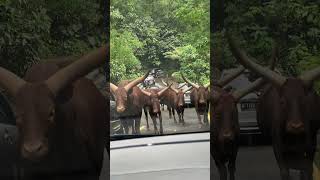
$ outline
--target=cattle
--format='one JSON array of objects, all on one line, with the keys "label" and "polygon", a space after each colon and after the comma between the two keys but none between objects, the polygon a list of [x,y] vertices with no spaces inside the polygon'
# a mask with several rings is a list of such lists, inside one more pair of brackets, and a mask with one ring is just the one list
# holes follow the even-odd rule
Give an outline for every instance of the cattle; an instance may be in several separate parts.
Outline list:
[{"label": "cattle", "polygon": [[[218,168],[220,175],[220,180],[227,180],[227,169],[225,165],[228,162],[229,177],[231,180],[235,179],[235,163],[237,155],[238,149],[240,132],[238,115],[237,104],[241,98],[249,93],[258,89],[266,83],[265,78],[259,78],[252,83],[247,87],[240,90],[232,91],[228,91],[227,89],[220,86],[212,85],[212,90],[210,94],[211,98],[211,106],[210,110],[212,115],[213,122],[211,126],[211,142],[212,155]],[[277,54],[273,53],[270,60],[270,67],[274,69]],[[235,74],[239,74],[239,73],[243,67],[239,67]],[[275,49],[277,51],[277,45]]]},{"label": "cattle", "polygon": [[235,163],[237,155],[238,149],[238,144],[240,133],[239,122],[238,117],[237,102],[244,96],[249,93],[253,91],[264,83],[263,79],[261,78],[252,83],[252,84],[244,89],[235,91],[232,93],[228,92],[221,88],[217,87],[213,87],[210,94],[212,97],[211,106],[210,110],[212,115],[211,136],[211,152],[214,159],[220,175],[220,180],[227,180],[227,169],[225,164],[228,163],[228,168],[230,176],[230,180],[235,180]]},{"label": "cattle", "polygon": [[[162,110],[164,110],[164,105],[167,105],[167,109],[169,113],[169,119],[173,118],[172,117],[172,113],[173,115],[174,113],[174,106],[173,108],[174,103],[173,99],[167,98],[162,98],[160,101],[161,106],[162,104]],[[166,97],[171,97],[169,96],[173,93],[171,89],[171,93],[167,93],[163,96]],[[185,83],[181,85],[176,88],[179,89],[185,86],[186,85],[188,84]],[[163,81],[163,79],[161,79],[163,85],[168,86],[166,82]],[[175,124],[176,122],[177,124],[177,122],[174,115],[173,116]]]},{"label": "cattle", "polygon": [[16,125],[18,129],[18,145],[19,163],[25,173],[22,178],[29,179],[58,179],[89,178],[98,180],[102,166],[103,157],[105,142],[109,131],[105,127],[105,122],[108,116],[106,109],[107,105],[102,95],[90,80],[82,77],[105,62],[108,54],[108,46],[103,46],[62,69],[52,63],[42,63],[36,64],[27,70],[24,79],[22,79],[13,73],[0,67],[0,86],[5,89],[14,99],[16,115]]},{"label": "cattle", "polygon": [[178,115],[179,121],[180,124],[185,125],[184,116],[184,107],[185,105],[184,94],[192,88],[194,87],[191,87],[184,90],[180,89],[176,89],[171,86],[170,89],[173,90],[173,93],[171,93],[171,98],[173,101],[174,102],[173,105],[174,111],[175,109]]},{"label": "cattle", "polygon": [[[203,120],[206,125],[208,125],[208,121],[207,116],[209,108],[209,100],[210,100],[208,87],[209,85],[204,86],[200,85],[200,86],[192,82],[188,79],[182,74],[181,74],[184,81],[192,86],[193,88],[190,93],[191,103],[195,105],[195,109],[197,114],[199,124],[199,128],[201,128],[202,124],[201,117],[202,114],[204,116]],[[239,68],[235,70],[235,72],[218,81],[214,81],[213,85],[218,87],[222,87],[231,81],[245,70],[244,69],[243,67],[239,67]]]},{"label": "cattle", "polygon": [[200,86],[192,82],[188,79],[182,74],[181,74],[184,81],[191,85],[193,88],[191,91],[190,95],[191,103],[195,105],[195,109],[197,114],[199,124],[199,128],[201,128],[202,124],[203,124],[201,120],[201,115],[205,116],[204,117],[203,120],[206,125],[208,125],[208,121],[207,116],[209,107],[208,100],[209,102],[208,91],[208,86],[205,87],[201,85]]},{"label": "cattle", "polygon": [[[160,101],[161,102],[166,105],[167,105],[167,108],[169,112],[169,118],[170,120],[172,115],[173,116],[174,122],[176,125],[177,123],[175,115],[175,109],[176,111],[175,106],[176,108],[175,103],[176,95],[177,95],[175,91],[171,88],[169,88],[169,90],[165,92],[164,93]],[[186,85],[187,84],[184,84],[180,86],[177,88],[179,89]],[[167,85],[166,83],[163,84]],[[187,91],[183,92],[184,93]]]},{"label": "cattle", "polygon": [[131,81],[125,80],[120,82],[118,86],[117,86],[112,83],[110,83],[110,89],[112,93],[115,97],[116,105],[116,109],[119,114],[119,117],[126,134],[129,134],[129,126],[133,127],[132,128],[132,134],[140,134],[140,125],[142,112],[142,108],[145,106],[144,97],[144,96],[139,87],[137,87],[138,84],[144,81],[144,79],[148,76],[150,71],[143,76]]},{"label": "cattle", "polygon": [[[141,89],[141,91],[145,96],[145,104],[147,107],[151,118],[153,122],[154,128],[154,133],[157,134],[163,134],[162,117],[160,107],[160,99],[165,92],[172,86],[170,85],[171,86],[161,89],[162,90],[156,89],[147,89],[145,90]],[[156,118],[158,117],[159,118],[160,130],[160,132],[158,131]],[[148,119],[146,111],[145,110],[145,114],[147,123],[147,129],[149,129],[149,126]]]},{"label": "cattle", "polygon": [[230,32],[228,32],[227,35],[230,48],[232,52],[241,64],[260,75],[267,80],[269,84],[269,88],[264,91],[260,97],[260,112],[259,118],[265,128],[269,129],[272,139],[273,150],[280,170],[281,179],[286,180],[290,178],[289,169],[296,169],[300,170],[300,178],[310,180],[312,179],[313,167],[312,165],[316,148],[316,136],[319,125],[319,114],[317,110],[319,106],[319,97],[313,89],[313,82],[320,77],[320,67],[308,71],[297,77],[285,77],[271,70],[267,69],[256,63],[255,63],[253,59],[248,57],[244,50],[240,49],[237,42],[235,41]]}]

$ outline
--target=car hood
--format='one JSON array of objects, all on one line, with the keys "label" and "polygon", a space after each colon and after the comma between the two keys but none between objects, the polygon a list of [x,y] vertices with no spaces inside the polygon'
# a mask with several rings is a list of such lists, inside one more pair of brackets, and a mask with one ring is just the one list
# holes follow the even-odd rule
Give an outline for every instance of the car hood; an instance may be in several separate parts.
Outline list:
[{"label": "car hood", "polygon": [[110,159],[110,174],[111,180],[129,179],[134,180],[145,180],[150,179],[154,180],[167,179],[178,180],[182,179],[187,180],[201,179],[205,180],[210,178],[210,140],[209,133],[191,133],[193,134],[173,135],[163,136],[143,138],[115,141],[111,142]]}]

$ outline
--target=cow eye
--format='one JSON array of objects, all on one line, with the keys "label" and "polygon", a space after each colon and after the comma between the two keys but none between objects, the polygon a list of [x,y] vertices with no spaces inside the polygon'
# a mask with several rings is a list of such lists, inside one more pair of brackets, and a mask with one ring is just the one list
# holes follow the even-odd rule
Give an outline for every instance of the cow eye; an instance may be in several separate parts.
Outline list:
[{"label": "cow eye", "polygon": [[53,107],[52,110],[50,112],[49,117],[49,121],[53,122],[55,113],[55,109]]}]

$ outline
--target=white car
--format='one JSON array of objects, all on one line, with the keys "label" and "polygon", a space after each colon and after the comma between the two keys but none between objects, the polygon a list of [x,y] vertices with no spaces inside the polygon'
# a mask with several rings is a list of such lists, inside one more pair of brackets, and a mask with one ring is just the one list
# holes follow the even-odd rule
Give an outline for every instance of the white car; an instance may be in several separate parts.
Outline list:
[{"label": "white car", "polygon": [[110,141],[110,176],[111,180],[121,180],[125,179],[136,180],[183,180],[193,180],[197,179],[202,180],[210,180],[210,132],[204,132],[202,133],[193,133],[172,135],[134,138],[123,140]]}]

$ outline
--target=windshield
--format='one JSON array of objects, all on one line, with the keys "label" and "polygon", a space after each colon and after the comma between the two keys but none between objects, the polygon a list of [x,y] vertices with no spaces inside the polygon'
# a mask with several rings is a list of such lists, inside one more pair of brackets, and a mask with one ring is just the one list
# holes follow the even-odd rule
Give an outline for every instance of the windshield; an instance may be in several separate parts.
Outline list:
[{"label": "windshield", "polygon": [[126,138],[186,133],[203,132],[208,132],[210,124],[208,91],[210,68],[209,61],[210,57],[209,42],[210,25],[209,14],[209,0],[173,1],[157,1],[141,0],[139,1],[111,1],[111,44],[110,49],[111,53],[110,62],[111,69],[110,76],[110,134],[112,140]]}]

